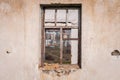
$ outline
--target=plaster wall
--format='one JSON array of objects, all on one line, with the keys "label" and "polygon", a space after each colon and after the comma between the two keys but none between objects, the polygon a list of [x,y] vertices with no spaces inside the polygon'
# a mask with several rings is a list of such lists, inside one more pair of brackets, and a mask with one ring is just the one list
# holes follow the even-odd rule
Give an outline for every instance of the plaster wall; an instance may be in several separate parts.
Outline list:
[{"label": "plaster wall", "polygon": [[[48,80],[53,79],[47,75],[44,75],[45,78],[43,79],[41,75],[43,75],[41,71],[39,72],[38,66],[40,58],[41,44],[40,46],[41,40],[41,19],[40,21],[41,15],[40,4],[49,4],[54,3],[69,4],[82,4],[82,69],[81,69],[76,72],[69,75],[67,80],[119,80],[120,78],[119,76],[120,72],[120,58],[118,57],[111,56],[111,52],[116,49],[120,50],[120,23],[119,25],[120,19],[120,1],[118,0],[39,0],[41,1],[35,0],[0,0],[0,80],[44,80],[46,78]],[[63,78],[59,78],[60,79],[67,79],[66,77],[61,77]],[[7,53],[7,51],[9,52],[11,53]],[[57,78],[55,79],[55,80],[59,79]]]}]

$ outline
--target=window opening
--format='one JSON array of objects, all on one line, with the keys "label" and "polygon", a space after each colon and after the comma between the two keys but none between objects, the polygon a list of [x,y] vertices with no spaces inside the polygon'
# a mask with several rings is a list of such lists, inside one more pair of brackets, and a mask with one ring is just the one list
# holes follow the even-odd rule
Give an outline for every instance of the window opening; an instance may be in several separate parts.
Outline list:
[{"label": "window opening", "polygon": [[43,13],[44,16],[43,17],[44,22],[43,23],[43,31],[44,35],[42,35],[44,39],[44,49],[43,53],[44,53],[43,55],[44,59],[43,61],[47,63],[52,63],[69,64],[77,64],[81,61],[78,61],[80,56],[79,52],[80,52],[78,48],[80,48],[79,46],[80,40],[79,42],[80,37],[79,32],[80,28],[79,30],[79,9],[77,8],[44,8]]}]

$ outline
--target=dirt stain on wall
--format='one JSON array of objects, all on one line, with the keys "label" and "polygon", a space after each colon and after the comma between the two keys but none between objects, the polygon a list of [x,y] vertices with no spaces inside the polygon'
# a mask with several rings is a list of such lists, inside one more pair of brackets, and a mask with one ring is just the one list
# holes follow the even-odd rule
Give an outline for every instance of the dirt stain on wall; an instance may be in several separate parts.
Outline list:
[{"label": "dirt stain on wall", "polygon": [[22,10],[23,9],[24,1],[22,0],[0,0],[0,12],[4,13],[8,14],[6,13],[18,12]]},{"label": "dirt stain on wall", "polygon": [[[105,0],[104,2],[105,4],[105,8],[106,6],[107,10],[106,14],[109,21],[110,22],[112,22],[115,18],[116,16],[120,16],[120,1],[118,0],[114,0],[112,3],[112,0]],[[113,2],[114,2],[114,3],[113,4]],[[112,5],[111,6],[111,4],[112,4]]]}]

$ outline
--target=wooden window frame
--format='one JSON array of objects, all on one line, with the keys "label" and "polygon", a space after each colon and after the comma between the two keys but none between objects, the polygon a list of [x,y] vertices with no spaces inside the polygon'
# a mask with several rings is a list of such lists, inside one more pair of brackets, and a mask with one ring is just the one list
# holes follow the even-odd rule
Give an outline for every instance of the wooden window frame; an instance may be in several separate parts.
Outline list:
[{"label": "wooden window frame", "polygon": [[[65,40],[78,40],[78,65],[81,69],[82,68],[82,64],[81,61],[82,63],[81,57],[82,59],[81,51],[82,53],[81,49],[82,43],[82,35],[81,37],[82,33],[81,27],[82,23],[81,25],[82,20],[81,22],[82,11],[81,13],[82,9],[82,5],[80,4],[42,4],[40,5],[41,11],[41,23],[42,21],[41,26],[42,26],[41,29],[41,40],[42,38],[41,43],[41,61],[40,59],[41,63],[40,66],[43,66],[44,65],[44,61],[45,47],[44,42],[45,44],[45,36],[44,38],[45,34],[45,30],[44,32],[45,28],[46,28],[53,29],[55,28],[55,29],[58,28],[60,29],[60,31],[61,33],[63,28],[69,29],[67,28],[70,28],[76,29],[77,27],[78,30],[78,39],[74,38],[64,39]],[[78,21],[78,26],[76,27],[71,27],[73,26],[67,27],[66,26],[68,25],[64,26],[63,25],[61,29],[61,27],[61,26],[58,26],[56,27],[56,20],[55,21],[55,26],[47,26],[45,27],[44,24],[45,9],[56,9],[54,8],[59,9],[63,9],[61,8],[66,9],[78,9],[79,13],[78,18],[79,16]],[[61,53],[63,52],[60,52],[60,59],[63,59],[62,58],[62,54]],[[55,13],[55,19],[56,19],[56,11]],[[60,60],[60,63],[62,63],[61,60]],[[61,37],[60,39],[62,39]]]}]

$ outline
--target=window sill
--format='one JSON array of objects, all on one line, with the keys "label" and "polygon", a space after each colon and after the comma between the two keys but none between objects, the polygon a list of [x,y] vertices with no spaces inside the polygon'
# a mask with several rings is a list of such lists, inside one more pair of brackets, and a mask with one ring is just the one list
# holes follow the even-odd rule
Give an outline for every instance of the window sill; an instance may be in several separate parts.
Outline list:
[{"label": "window sill", "polygon": [[41,71],[47,74],[50,74],[58,76],[66,75],[70,75],[69,74],[74,72],[80,69],[78,65],[76,64],[62,64],[62,65],[55,63],[57,64],[49,64],[45,63],[44,66],[39,68],[41,70],[43,70]]}]

